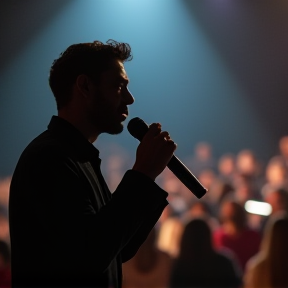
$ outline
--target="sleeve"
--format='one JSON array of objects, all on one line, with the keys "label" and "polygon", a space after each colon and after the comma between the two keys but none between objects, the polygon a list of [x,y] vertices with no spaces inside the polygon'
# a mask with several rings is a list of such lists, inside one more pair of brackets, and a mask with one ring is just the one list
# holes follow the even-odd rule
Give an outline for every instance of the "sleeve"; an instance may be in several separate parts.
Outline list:
[{"label": "sleeve", "polygon": [[[167,203],[168,193],[163,190],[151,179],[140,172],[128,170],[114,193],[112,199],[97,212],[93,207],[89,195],[91,189],[81,176],[74,162],[57,149],[47,151],[37,160],[37,164],[29,167],[26,181],[29,185],[29,202],[25,202],[30,215],[34,215],[34,227],[37,226],[37,235],[34,233],[40,246],[49,243],[45,249],[46,257],[59,253],[66,259],[65,266],[70,261],[71,267],[79,263],[87,267],[92,267],[98,271],[105,271],[116,256],[121,253],[125,261],[133,256],[158,219]],[[58,257],[59,268],[61,264],[61,258]],[[73,250],[73,256],[70,255]]]},{"label": "sleeve", "polygon": [[[134,256],[142,243],[143,243],[159,218],[168,203],[166,199],[168,193],[163,190],[153,181],[145,175],[139,172],[132,170],[128,170],[116,190],[113,194],[111,202],[107,206],[110,204],[124,203],[119,206],[121,211],[117,218],[120,221],[125,223],[121,228],[128,229],[125,235],[127,236],[125,241],[120,249],[121,253],[122,262],[126,262]],[[117,207],[116,209],[113,211],[117,211]]]},{"label": "sleeve", "polygon": [[167,201],[162,203],[159,207],[143,220],[139,225],[138,229],[129,242],[123,249],[121,253],[122,263],[123,263],[131,259],[136,253],[140,247],[146,239],[149,233],[155,225],[162,213],[164,208],[167,206],[168,202]]}]

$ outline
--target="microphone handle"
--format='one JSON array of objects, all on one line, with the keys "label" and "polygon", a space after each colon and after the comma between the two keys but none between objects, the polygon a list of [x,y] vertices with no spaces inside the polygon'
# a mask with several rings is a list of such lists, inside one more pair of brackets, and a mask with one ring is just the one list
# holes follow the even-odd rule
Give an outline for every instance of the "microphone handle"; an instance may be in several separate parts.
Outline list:
[{"label": "microphone handle", "polygon": [[205,195],[207,191],[207,190],[191,172],[179,158],[174,155],[173,155],[167,166],[190,191],[199,199]]}]

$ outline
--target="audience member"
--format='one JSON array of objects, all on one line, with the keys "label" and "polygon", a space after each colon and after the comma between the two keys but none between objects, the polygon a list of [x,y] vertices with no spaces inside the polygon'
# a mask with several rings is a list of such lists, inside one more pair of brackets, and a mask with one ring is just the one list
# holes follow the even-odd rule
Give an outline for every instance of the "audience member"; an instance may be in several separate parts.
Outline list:
[{"label": "audience member", "polygon": [[[200,199],[204,201],[211,207],[213,206],[214,197],[215,193],[215,189],[216,179],[217,181],[216,173],[211,169],[205,169],[201,171],[198,176],[198,179],[202,184],[208,191],[203,198]],[[193,201],[198,200],[194,198]]]},{"label": "audience member", "polygon": [[102,145],[97,145],[97,149],[102,152],[101,153],[103,159],[102,163],[103,169],[103,175],[107,182],[108,187],[111,191],[115,191],[120,181],[125,173],[133,164],[132,156],[128,152],[125,148],[115,143],[102,143]]},{"label": "audience member", "polygon": [[227,153],[222,155],[219,159],[217,163],[217,172],[209,188],[209,194],[208,198],[210,207],[214,216],[214,217],[218,217],[219,212],[219,208],[221,204],[224,199],[233,197],[235,188],[234,185],[235,169],[235,157],[232,153]]},{"label": "audience member", "polygon": [[236,168],[239,174],[240,174],[252,177],[258,176],[261,170],[260,169],[260,164],[257,159],[255,154],[252,150],[246,149],[242,149],[236,156]]},{"label": "audience member", "polygon": [[9,192],[11,181],[11,176],[7,176],[5,177],[0,178],[0,204],[6,207],[8,207],[9,197]]},{"label": "audience member", "polygon": [[207,169],[215,171],[216,167],[211,144],[207,142],[202,141],[197,143],[194,148],[194,152],[192,156],[187,158],[186,163],[187,167],[192,171],[194,175],[198,177],[199,175],[202,171]]},{"label": "audience member", "polygon": [[10,259],[10,247],[6,241],[0,240],[0,287],[3,288],[10,288],[11,286],[11,272]]},{"label": "audience member", "polygon": [[125,263],[123,265],[123,288],[167,288],[169,283],[169,277],[171,269],[172,259],[169,254],[158,249],[156,245],[156,229],[154,228],[150,233],[145,241],[139,249],[134,257]]},{"label": "audience member", "polygon": [[278,156],[275,156],[269,160],[265,170],[265,184],[262,186],[261,191],[262,197],[265,197],[265,194],[278,189],[288,189],[288,170],[285,162],[283,158]]},{"label": "audience member", "polygon": [[243,272],[248,260],[258,252],[261,240],[261,234],[257,231],[252,230],[247,224],[247,214],[243,207],[238,203],[231,200],[227,200],[221,204],[219,219],[220,221],[220,227],[214,232],[213,236],[214,244],[217,249],[228,249],[232,251],[236,256],[240,264]]},{"label": "audience member", "polygon": [[[238,175],[242,178],[245,178],[247,183],[248,181],[253,193],[252,198],[259,198],[260,190],[263,185],[264,181],[262,173],[262,164],[257,158],[255,154],[252,150],[246,149],[242,149],[236,156],[236,174],[234,178]],[[236,180],[237,182],[237,177]]]},{"label": "audience member", "polygon": [[[212,187],[214,182],[216,178],[216,173],[211,169],[204,169],[199,173],[198,178],[199,180],[208,191],[210,191],[211,187]],[[205,198],[209,197],[209,194],[207,194],[206,193]]]},{"label": "audience member", "polygon": [[179,216],[187,209],[187,202],[189,202],[191,198],[195,198],[195,197],[178,178],[174,175],[170,169],[166,168],[160,176],[159,183],[160,181],[159,185],[164,188],[163,189],[169,193],[169,195],[167,199],[175,214]]},{"label": "audience member", "polygon": [[188,210],[183,214],[182,219],[184,225],[185,225],[195,218],[202,218],[206,220],[213,232],[216,228],[220,227],[219,226],[219,222],[217,218],[213,217],[212,212],[208,204],[204,201],[200,199],[192,202]]},{"label": "audience member", "polygon": [[2,204],[0,204],[0,240],[5,240],[8,244],[10,240],[9,226],[8,215],[8,207]]},{"label": "audience member", "polygon": [[237,266],[236,262],[233,262],[233,258],[220,252],[215,251],[212,244],[211,235],[211,229],[205,220],[200,218],[194,218],[185,227],[180,244],[180,251],[179,255],[175,260],[172,267],[170,286],[172,288],[191,288],[195,287],[199,288],[204,287],[218,288],[229,287],[241,287],[241,275]]},{"label": "audience member", "polygon": [[288,287],[288,244],[288,221],[287,214],[278,213],[271,217],[265,228],[264,236],[261,245],[261,250],[253,257],[248,261],[243,279],[244,281],[244,288],[284,288]]},{"label": "audience member", "polygon": [[233,194],[228,195],[230,196],[229,198],[234,200],[236,202],[244,206],[247,201],[252,199],[257,200],[258,200],[262,197],[260,197],[260,192],[258,192],[252,182],[247,176],[243,175],[237,175],[234,180],[234,190]]},{"label": "audience member", "polygon": [[271,205],[272,210],[271,215],[274,215],[278,213],[279,212],[287,212],[288,214],[288,194],[287,190],[279,189],[275,190],[270,192],[271,193],[266,194],[264,200]]},{"label": "audience member", "polygon": [[279,144],[279,150],[281,158],[284,160],[284,164],[285,162],[287,169],[288,167],[288,135],[286,135],[282,136],[279,140],[278,146]]},{"label": "audience member", "polygon": [[164,222],[170,217],[172,217],[174,213],[173,209],[171,205],[167,205],[164,209],[155,226],[155,227],[157,230],[158,231],[161,227]]},{"label": "audience member", "polygon": [[180,218],[177,214],[171,214],[170,216],[166,217],[166,219],[162,221],[161,219],[161,224],[158,228],[157,244],[157,248],[162,251],[167,253],[173,258],[177,257],[177,256],[179,252],[179,242],[181,238],[183,230],[183,224]]},{"label": "audience member", "polygon": [[229,153],[225,153],[219,158],[217,166],[218,178],[220,180],[224,183],[230,186],[233,186],[233,181],[235,173],[235,169],[236,169],[235,165],[236,165],[235,161],[235,157],[233,154]]},{"label": "audience member", "polygon": [[265,194],[264,199],[265,202],[271,205],[271,213],[268,217],[262,218],[261,224],[260,227],[260,231],[263,235],[265,228],[270,218],[277,214],[282,212],[284,213],[288,213],[288,191],[281,189],[274,189],[276,190],[271,190],[270,192]]}]

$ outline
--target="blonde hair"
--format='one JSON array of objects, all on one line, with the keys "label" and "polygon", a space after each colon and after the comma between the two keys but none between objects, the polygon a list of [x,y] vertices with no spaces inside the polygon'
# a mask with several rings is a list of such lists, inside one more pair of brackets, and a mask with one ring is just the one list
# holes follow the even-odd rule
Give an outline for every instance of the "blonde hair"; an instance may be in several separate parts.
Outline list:
[{"label": "blonde hair", "polygon": [[288,217],[287,213],[278,213],[270,218],[266,226],[261,247],[261,251],[270,272],[271,282],[271,287],[288,287],[288,229]]}]

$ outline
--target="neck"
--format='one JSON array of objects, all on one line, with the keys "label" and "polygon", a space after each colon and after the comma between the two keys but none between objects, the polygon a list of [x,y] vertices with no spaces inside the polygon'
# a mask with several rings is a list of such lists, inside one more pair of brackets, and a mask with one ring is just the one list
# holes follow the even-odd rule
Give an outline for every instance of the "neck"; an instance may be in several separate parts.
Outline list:
[{"label": "neck", "polygon": [[80,116],[85,114],[76,112],[71,113],[70,110],[68,113],[65,109],[58,110],[58,111],[58,116],[73,125],[76,129],[80,131],[89,142],[92,143],[96,141],[100,133],[96,132],[94,127],[87,121],[87,120]]}]

